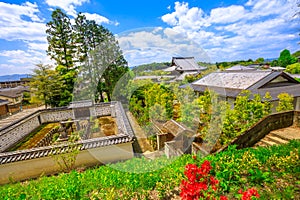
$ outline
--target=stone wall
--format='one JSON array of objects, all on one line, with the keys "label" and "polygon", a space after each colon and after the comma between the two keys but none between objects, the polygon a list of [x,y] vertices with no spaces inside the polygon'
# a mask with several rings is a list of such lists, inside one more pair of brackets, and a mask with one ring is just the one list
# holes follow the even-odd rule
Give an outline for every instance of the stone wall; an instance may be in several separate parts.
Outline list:
[{"label": "stone wall", "polygon": [[[284,128],[294,125],[300,125],[300,112],[298,111],[288,111],[286,112],[276,113],[265,117],[255,124],[242,134],[232,141],[229,145],[237,145],[237,148],[242,148],[251,147],[273,130]],[[228,148],[227,147],[227,146],[220,150],[218,151],[222,151]]]},{"label": "stone wall", "polygon": [[73,119],[74,117],[72,109],[51,109],[49,110],[45,110],[40,113],[40,119],[42,124],[44,123],[57,122],[62,121],[66,121],[70,119]]},{"label": "stone wall", "polygon": [[111,115],[111,105],[113,105],[116,103],[114,102],[110,103],[105,103],[99,104],[96,106],[95,107],[96,116],[106,116]]},{"label": "stone wall", "polygon": [[33,113],[35,114],[31,115],[25,119],[20,120],[8,126],[1,129],[0,132],[0,152],[2,152],[16,144],[18,141],[25,137],[29,134],[35,129],[40,126],[40,124],[38,118],[39,113]]},{"label": "stone wall", "polygon": [[[6,127],[0,129],[0,152],[3,152],[13,146],[18,142],[25,137],[35,129],[44,123],[49,123],[54,122],[65,121],[70,119],[74,119],[74,110],[70,108],[64,107],[62,108],[44,109],[22,119]],[[112,109],[117,115],[117,123],[120,135],[121,134],[133,136],[133,133],[127,118],[125,114],[121,104],[117,102],[113,102],[111,103],[103,103],[97,104],[90,108],[91,113],[97,116],[106,116],[111,115]]]},{"label": "stone wall", "polygon": [[[117,127],[121,129],[118,135],[82,140],[72,145],[69,145],[65,143],[53,146],[46,146],[24,150],[11,152],[0,153],[0,184],[8,183],[11,180],[18,181],[38,177],[43,174],[51,174],[59,172],[60,170],[53,156],[59,156],[64,153],[71,151],[75,148],[79,150],[79,154],[77,156],[76,162],[74,167],[87,166],[91,166],[124,160],[134,157],[132,145],[134,136],[133,132],[121,104],[117,102],[112,103],[97,104],[92,108],[93,112],[97,113],[97,116],[106,116],[111,114],[111,112],[116,112]],[[43,123],[62,121],[72,118],[73,114],[72,109],[66,108],[61,108],[57,109],[48,109],[39,111],[16,122],[0,130],[0,142],[1,152],[13,145]]]}]

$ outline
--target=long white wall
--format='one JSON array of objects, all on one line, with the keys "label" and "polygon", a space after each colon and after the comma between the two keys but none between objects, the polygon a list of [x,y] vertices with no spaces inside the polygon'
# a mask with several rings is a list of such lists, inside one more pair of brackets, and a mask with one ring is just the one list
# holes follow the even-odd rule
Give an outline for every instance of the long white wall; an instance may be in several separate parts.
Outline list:
[{"label": "long white wall", "polygon": [[[26,180],[27,179],[40,177],[42,175],[48,175],[60,172],[62,170],[55,159],[51,155],[46,157],[39,158],[28,160],[22,161],[9,163],[0,165],[0,184],[5,184],[11,182],[11,180],[16,181]],[[110,163],[133,158],[134,156],[131,142],[114,145],[112,145],[96,148],[80,151],[76,158],[76,162],[74,167],[87,167],[97,165]]]}]

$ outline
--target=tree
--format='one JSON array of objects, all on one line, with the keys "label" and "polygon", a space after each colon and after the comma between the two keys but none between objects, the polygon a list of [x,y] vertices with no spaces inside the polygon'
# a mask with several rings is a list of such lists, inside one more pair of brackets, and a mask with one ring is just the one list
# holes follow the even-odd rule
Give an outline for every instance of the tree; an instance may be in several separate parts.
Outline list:
[{"label": "tree", "polygon": [[295,63],[287,66],[285,71],[292,74],[300,74],[300,63]]},{"label": "tree", "polygon": [[77,83],[79,85],[86,85],[84,86],[80,86],[81,89],[76,91],[76,95],[83,96],[78,94],[81,92],[82,88],[87,88],[84,92],[89,91],[92,96],[89,98],[93,98],[97,101],[96,97],[100,97],[100,101],[103,102],[104,100],[104,93],[110,102],[113,90],[119,80],[129,69],[127,65],[127,62],[123,56],[119,46],[112,33],[109,33],[101,43],[99,43],[95,49],[88,52],[87,58],[81,67],[78,78]]},{"label": "tree", "polygon": [[254,61],[254,63],[259,64],[263,63],[264,62],[264,58],[261,57],[257,59]]},{"label": "tree", "polygon": [[298,60],[292,56],[291,55],[289,50],[285,49],[284,50],[280,52],[280,57],[278,59],[278,64],[282,67],[286,67],[286,66],[294,63]]},{"label": "tree", "polygon": [[72,26],[69,17],[59,9],[57,9],[52,12],[52,20],[46,24],[48,28],[46,31],[48,44],[48,48],[47,53],[51,58],[55,60],[58,65],[60,65],[65,66],[68,70],[72,68],[74,65],[74,59],[73,61],[75,51],[74,40],[74,36]]},{"label": "tree", "polygon": [[105,28],[101,25],[99,25],[93,20],[87,20],[85,15],[81,13],[79,13],[75,20],[75,24],[73,27],[74,32],[74,36],[76,44],[77,51],[76,52],[76,61],[82,64],[88,56],[88,52],[93,51],[106,39],[111,35],[112,35],[109,31],[109,30]]},{"label": "tree", "polygon": [[278,95],[279,102],[277,108],[276,106],[276,110],[277,112],[293,110],[294,109],[293,100],[294,100],[293,96],[292,96],[287,93],[282,93]]},{"label": "tree", "polygon": [[65,87],[61,94],[61,98],[60,103],[61,106],[66,105],[72,100],[72,96],[74,85],[75,79],[77,75],[77,70],[75,65],[76,59],[75,53],[76,49],[73,29],[69,17],[59,9],[52,12],[52,20],[49,22],[47,24],[48,29],[46,30],[48,43],[48,48],[47,52],[50,57],[56,61],[57,65],[56,70],[60,75]]},{"label": "tree", "polygon": [[52,69],[53,68],[49,65],[38,64],[34,70],[33,71],[32,80],[30,83],[31,92],[34,94],[35,99],[43,101],[46,107],[46,109],[48,105],[53,106],[59,106],[60,100],[61,89],[63,84],[62,84],[56,71]]}]

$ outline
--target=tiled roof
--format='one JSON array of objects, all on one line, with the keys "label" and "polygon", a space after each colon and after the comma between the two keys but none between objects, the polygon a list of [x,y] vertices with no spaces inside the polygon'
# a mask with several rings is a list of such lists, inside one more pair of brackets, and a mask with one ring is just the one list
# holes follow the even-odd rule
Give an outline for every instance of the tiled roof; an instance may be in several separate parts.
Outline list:
[{"label": "tiled roof", "polygon": [[[272,100],[278,100],[277,95],[283,92],[286,92],[296,97],[300,96],[300,83],[287,74],[283,72],[273,71],[259,71],[251,72],[247,71],[243,72],[218,72],[212,73],[190,84],[190,85],[194,90],[199,92],[203,92],[208,89],[215,91],[219,95],[227,97],[235,97],[239,95],[242,90],[250,90],[254,94],[259,94],[263,97],[267,91],[272,95]],[[286,81],[281,82],[277,82],[279,78]],[[276,80],[275,83],[271,81]],[[183,88],[187,86],[182,86]]]},{"label": "tiled roof", "polygon": [[270,71],[253,71],[247,72],[217,72],[211,73],[198,80],[191,84],[196,86],[217,87],[225,88],[238,89],[246,89],[248,88],[259,81],[267,76],[272,72]]},{"label": "tiled roof", "polygon": [[29,87],[27,86],[17,86],[19,87],[12,88],[8,88],[0,89],[0,96],[6,96],[4,97],[14,98],[22,96],[22,93],[25,91],[29,91]]},{"label": "tiled roof", "polygon": [[172,60],[172,67],[173,65],[177,66],[176,69],[176,70],[181,71],[199,71],[204,70],[207,68],[205,67],[199,66],[196,62],[194,58],[195,57],[173,57]]},{"label": "tiled roof", "polygon": [[4,100],[0,99],[0,106],[3,105],[9,104],[10,103],[6,100]]},{"label": "tiled roof", "polygon": [[81,101],[74,101],[70,103],[69,108],[80,108],[89,107],[93,106],[93,101],[91,100],[83,100]]},{"label": "tiled roof", "polygon": [[224,70],[228,71],[253,71],[257,69],[254,68],[240,65],[236,65],[234,66],[233,66]]}]

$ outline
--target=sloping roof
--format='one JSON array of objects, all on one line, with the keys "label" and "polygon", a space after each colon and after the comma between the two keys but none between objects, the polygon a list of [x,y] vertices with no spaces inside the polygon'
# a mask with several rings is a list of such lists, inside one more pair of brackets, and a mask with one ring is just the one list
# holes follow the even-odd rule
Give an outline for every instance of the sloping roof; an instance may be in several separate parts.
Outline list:
[{"label": "sloping roof", "polygon": [[0,99],[0,106],[5,105],[10,103],[6,100],[4,100]]},{"label": "sloping roof", "polygon": [[194,58],[195,57],[173,57],[172,60],[172,66],[177,66],[176,69],[178,71],[199,71],[207,69],[205,68],[207,67],[200,66],[197,64]]},{"label": "sloping roof", "polygon": [[29,91],[29,87],[27,86],[17,86],[19,87],[12,88],[8,88],[0,89],[0,96],[6,96],[4,97],[14,98],[22,96],[22,93],[26,91]]},{"label": "sloping roof", "polygon": [[82,100],[80,101],[76,101],[70,102],[69,108],[80,108],[89,107],[93,106],[93,101],[91,100]]},{"label": "sloping roof", "polygon": [[176,66],[174,65],[172,66],[167,68],[162,71],[171,72],[176,70]]},{"label": "sloping roof", "polygon": [[196,71],[192,72],[184,72],[177,77],[176,80],[180,80],[180,81],[184,80],[185,76],[190,75],[196,75],[200,72],[194,72]]},{"label": "sloping roof", "polygon": [[229,68],[225,69],[225,71],[253,71],[257,69],[254,68],[240,65],[236,65],[234,66],[233,66]]},{"label": "sloping roof", "polygon": [[209,87],[219,87],[223,88],[240,89],[246,89],[256,83],[260,80],[271,74],[271,71],[253,71],[249,72],[217,72],[211,73],[196,81],[191,84],[197,86],[197,85]]},{"label": "sloping roof", "polygon": [[270,99],[273,101],[278,100],[278,96],[279,94],[284,92],[290,94],[288,95],[292,95],[294,97],[300,97],[300,84],[298,85],[292,85],[283,87],[265,88],[250,90],[252,94],[260,94],[260,96],[263,96],[267,93],[265,92],[269,92],[272,98]]},{"label": "sloping roof", "polygon": [[153,128],[155,128],[157,132],[158,135],[164,135],[169,133],[175,136],[184,132],[188,132],[193,133],[193,131],[188,128],[184,125],[172,119],[165,122],[166,123],[162,123],[155,121],[153,121]]},{"label": "sloping roof", "polygon": [[[259,94],[262,96],[264,96],[266,92],[271,92],[272,100],[276,100],[279,93],[285,92],[289,93],[295,97],[300,95],[300,83],[287,74],[283,72],[275,71],[247,71],[243,72],[218,72],[212,73],[190,84],[190,85],[194,90],[199,92],[203,92],[207,89],[213,90],[221,96],[234,97],[238,96],[242,90],[250,90],[254,94]],[[275,80],[283,81],[281,82],[277,81],[273,82]]]}]

